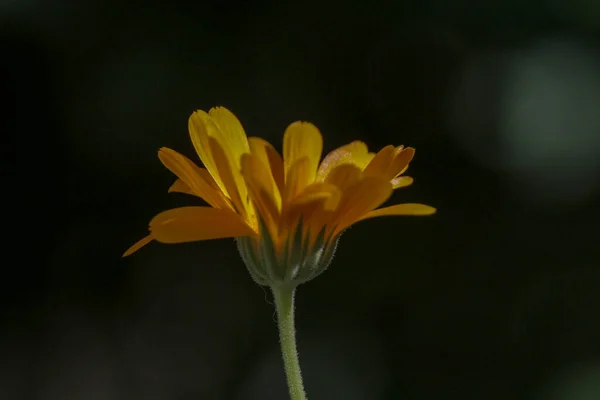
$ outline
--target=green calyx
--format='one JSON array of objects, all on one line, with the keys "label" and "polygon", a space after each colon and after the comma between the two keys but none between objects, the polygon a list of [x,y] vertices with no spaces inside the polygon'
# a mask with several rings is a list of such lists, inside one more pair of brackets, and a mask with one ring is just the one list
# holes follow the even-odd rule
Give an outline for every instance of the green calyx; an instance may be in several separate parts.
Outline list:
[{"label": "green calyx", "polygon": [[260,222],[260,237],[240,237],[236,239],[239,252],[251,276],[257,284],[273,287],[284,285],[293,287],[311,280],[325,271],[332,261],[340,235],[333,237],[326,237],[324,228],[319,234],[312,244],[302,227],[302,221],[300,221],[294,232],[290,234],[283,249],[277,251],[273,240],[264,223]]}]

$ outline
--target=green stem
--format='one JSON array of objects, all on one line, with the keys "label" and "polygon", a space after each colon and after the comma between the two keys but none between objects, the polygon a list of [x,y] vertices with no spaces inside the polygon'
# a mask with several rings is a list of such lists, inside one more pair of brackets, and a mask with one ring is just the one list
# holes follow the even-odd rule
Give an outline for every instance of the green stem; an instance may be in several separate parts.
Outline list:
[{"label": "green stem", "polygon": [[278,324],[281,347],[284,364],[290,396],[291,400],[306,400],[306,395],[304,390],[296,345],[294,317],[294,295],[295,289],[292,287],[282,286],[272,288],[278,317]]}]

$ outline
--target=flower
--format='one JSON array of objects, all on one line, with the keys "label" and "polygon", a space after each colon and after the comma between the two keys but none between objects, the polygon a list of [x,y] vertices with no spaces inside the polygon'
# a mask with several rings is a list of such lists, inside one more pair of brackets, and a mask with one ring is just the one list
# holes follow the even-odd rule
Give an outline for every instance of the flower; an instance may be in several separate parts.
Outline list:
[{"label": "flower", "polygon": [[329,264],[341,233],[356,222],[374,217],[396,215],[432,215],[436,209],[423,204],[400,204],[378,209],[391,195],[393,190],[411,185],[414,179],[403,175],[416,152],[413,148],[386,146],[377,153],[369,152],[364,142],[356,141],[334,150],[321,159],[323,144],[322,135],[312,123],[294,121],[285,131],[283,141],[283,157],[265,140],[255,137],[248,138],[239,120],[227,108],[217,107],[207,112],[196,110],[189,119],[189,130],[192,142],[205,168],[201,168],[184,156],[169,148],[160,148],[158,155],[162,163],[178,177],[168,191],[186,193],[200,198],[210,205],[177,208],[162,212],[151,220],[149,228],[150,234],[129,248],[123,256],[128,256],[153,240],[164,243],[179,243],[230,237],[237,238],[239,251],[253,278],[260,284],[272,286],[287,283],[294,285],[310,280],[325,270]]}]

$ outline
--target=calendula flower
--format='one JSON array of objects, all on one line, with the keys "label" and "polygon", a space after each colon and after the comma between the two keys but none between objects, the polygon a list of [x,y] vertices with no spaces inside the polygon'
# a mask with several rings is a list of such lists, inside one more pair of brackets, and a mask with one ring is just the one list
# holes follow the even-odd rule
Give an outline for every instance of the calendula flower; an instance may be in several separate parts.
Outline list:
[{"label": "calendula flower", "polygon": [[207,112],[196,110],[189,119],[189,130],[192,142],[205,168],[199,167],[191,160],[171,149],[160,148],[158,155],[163,164],[178,177],[168,191],[186,193],[200,198],[210,205],[177,208],[160,213],[150,221],[150,234],[132,246],[123,256],[128,256],[153,240],[164,243],[178,243],[230,237],[238,239],[238,248],[252,276],[258,283],[269,286],[284,283],[302,283],[321,273],[329,264],[341,233],[356,222],[374,217],[397,215],[429,215],[435,212],[434,208],[420,204],[400,204],[378,209],[391,195],[393,190],[411,185],[414,179],[403,175],[416,152],[413,148],[386,146],[377,153],[369,152],[364,142],[356,141],[332,151],[321,160],[323,141],[321,133],[312,123],[295,121],[286,129],[283,139],[283,158],[268,141],[255,137],[247,137],[239,120],[227,108],[217,107]]},{"label": "calendula flower", "polygon": [[196,110],[189,119],[189,130],[192,142],[205,168],[198,167],[194,162],[173,150],[166,148],[159,149],[159,160],[178,177],[168,191],[191,194],[202,199],[209,205],[177,208],[160,213],[150,221],[150,234],[129,248],[123,256],[128,256],[153,240],[165,243],[178,243],[230,237],[237,238],[238,249],[253,279],[260,284],[270,286],[274,293],[284,363],[291,400],[306,400],[295,342],[294,314],[294,295],[296,286],[317,276],[328,267],[341,233],[356,222],[374,217],[397,215],[429,215],[435,213],[435,208],[420,204],[401,204],[379,208],[391,195],[393,190],[411,185],[414,179],[403,175],[414,156],[414,148],[386,146],[377,153],[369,152],[364,142],[356,141],[332,151],[321,160],[323,141],[321,134],[315,126],[306,122],[294,122],[285,130],[283,141],[283,157],[265,140],[255,137],[248,138],[238,119],[226,108],[216,107],[207,112]]}]

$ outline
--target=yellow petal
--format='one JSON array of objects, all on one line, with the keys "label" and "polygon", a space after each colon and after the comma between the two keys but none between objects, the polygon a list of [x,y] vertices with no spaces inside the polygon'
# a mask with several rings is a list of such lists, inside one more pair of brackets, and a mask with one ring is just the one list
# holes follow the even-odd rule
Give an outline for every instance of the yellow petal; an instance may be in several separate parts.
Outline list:
[{"label": "yellow petal", "polygon": [[337,148],[326,155],[319,167],[317,174],[317,181],[325,181],[330,172],[335,168],[343,164],[352,164],[357,166],[362,172],[374,156],[374,153],[369,153],[367,146],[363,141],[354,141],[344,146]]},{"label": "yellow petal", "polygon": [[406,187],[411,185],[414,181],[413,177],[407,176],[399,176],[399,177],[392,179],[391,182],[394,189],[396,189]]},{"label": "yellow petal", "polygon": [[188,127],[191,139],[195,149],[202,162],[219,186],[223,192],[227,195],[227,193],[219,176],[218,170],[213,159],[209,144],[209,137],[221,136],[219,131],[218,133],[218,128],[210,118],[207,113],[201,110],[198,110],[191,115],[188,121]]},{"label": "yellow petal", "polygon": [[415,152],[414,148],[409,147],[396,152],[396,154],[387,171],[386,172],[386,178],[392,179],[396,177],[405,171],[412,160],[414,156]]},{"label": "yellow petal", "polygon": [[201,110],[196,111],[191,115],[188,123],[191,139],[198,154],[207,169],[224,192],[229,195],[226,189],[213,153],[209,139],[212,138],[218,142],[220,147],[224,150],[225,155],[229,161],[230,167],[235,171],[234,175],[239,175],[241,155],[250,152],[248,141],[242,126],[238,119],[228,110],[222,107],[211,108],[208,113]]},{"label": "yellow petal", "polygon": [[279,209],[281,209],[281,194],[284,188],[284,175],[283,160],[275,148],[268,142],[260,138],[254,137],[250,137],[249,142],[250,150],[252,155],[258,158],[269,170],[270,179],[276,189],[273,193],[273,197]]},{"label": "yellow petal", "polygon": [[128,249],[122,256],[122,257],[126,257],[132,254],[137,251],[144,246],[149,243],[154,239],[152,235],[148,235],[137,242]]},{"label": "yellow petal", "polygon": [[249,196],[252,200],[255,207],[262,220],[267,226],[272,236],[275,236],[280,213],[274,198],[274,191],[277,190],[271,178],[269,169],[254,155],[244,154],[241,161],[242,167],[242,174],[247,184]]},{"label": "yellow petal", "polygon": [[286,130],[284,134],[283,145],[283,154],[285,179],[286,185],[290,178],[291,167],[304,158],[308,159],[305,182],[299,182],[296,184],[302,188],[315,181],[317,170],[322,153],[323,145],[323,140],[320,132],[313,124],[306,122],[294,122]]},{"label": "yellow petal", "polygon": [[409,203],[405,204],[400,204],[387,207],[371,211],[364,215],[360,220],[383,216],[424,216],[431,215],[436,213],[436,209],[432,207],[426,205],[420,204]]},{"label": "yellow petal", "polygon": [[326,177],[325,183],[332,184],[338,187],[341,191],[345,191],[349,187],[355,185],[359,180],[361,178],[362,172],[356,165],[352,164],[341,164],[331,170]]},{"label": "yellow petal", "polygon": [[[193,194],[201,198],[214,207],[231,209],[230,203],[219,189],[215,187],[216,185],[206,170],[198,167],[190,160],[186,157],[175,151],[167,148],[160,148],[158,155],[160,160],[170,171],[180,178],[183,184],[176,182],[168,191],[178,191]],[[186,192],[185,186],[189,187],[190,192]]]},{"label": "yellow petal", "polygon": [[366,177],[345,191],[338,207],[335,212],[335,223],[336,225],[335,234],[340,232],[358,220],[371,210],[375,209],[385,202],[390,196],[393,190],[391,183],[383,178],[376,176]]},{"label": "yellow petal", "polygon": [[242,154],[250,152],[248,140],[245,132],[238,118],[230,111],[223,107],[216,107],[209,110],[209,115],[219,129],[221,137],[216,137],[222,144],[230,149],[236,162],[236,166],[239,170]]},{"label": "yellow petal", "polygon": [[219,141],[211,136],[208,140],[211,153],[218,170],[218,173],[223,186],[227,192],[232,203],[236,210],[245,219],[250,221],[252,212],[247,200],[247,188],[244,180],[241,174],[241,169],[234,169],[233,162],[227,153],[227,149],[222,147]]},{"label": "yellow petal", "polygon": [[232,237],[251,236],[256,233],[240,218],[240,216],[229,210],[223,210],[210,207],[182,207],[163,212],[154,217],[150,223],[150,230],[152,235],[157,241],[165,243],[179,243],[222,238]]},{"label": "yellow petal", "polygon": [[295,162],[290,168],[286,176],[286,180],[283,193],[282,194],[283,203],[288,204],[308,186],[310,181],[309,174],[310,176],[309,167],[309,161],[308,157],[303,157]]},{"label": "yellow petal", "polygon": [[310,202],[316,199],[327,199],[331,197],[336,195],[339,191],[338,187],[332,184],[328,183],[315,183],[308,186],[297,196],[290,202],[293,204],[300,204]]},{"label": "yellow petal", "polygon": [[393,146],[389,145],[378,152],[368,165],[364,170],[364,174],[367,176],[384,176],[394,158],[396,150]]}]

